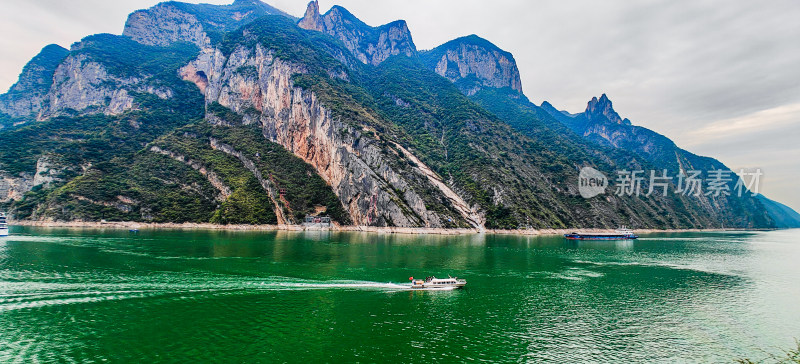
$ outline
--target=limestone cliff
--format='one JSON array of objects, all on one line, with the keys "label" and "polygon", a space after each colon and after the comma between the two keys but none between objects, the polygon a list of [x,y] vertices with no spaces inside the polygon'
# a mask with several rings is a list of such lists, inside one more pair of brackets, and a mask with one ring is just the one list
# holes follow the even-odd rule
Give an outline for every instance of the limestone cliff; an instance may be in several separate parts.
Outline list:
[{"label": "limestone cliff", "polygon": [[[34,120],[43,120],[58,116],[73,116],[100,113],[108,115],[117,115],[132,109],[137,109],[134,94],[151,94],[161,99],[170,99],[173,95],[169,80],[164,79],[163,74],[170,74],[175,81],[180,81],[170,68],[178,69],[182,57],[195,56],[198,48],[184,46],[169,48],[144,46],[125,37],[108,34],[99,34],[87,37],[73,45],[66,54],[56,46],[46,48],[40,55],[49,57],[49,62],[43,64],[39,57],[31,61],[17,84],[6,94],[0,96],[0,112],[10,116],[14,123],[18,124]],[[168,69],[162,72],[161,67]]]},{"label": "limestone cliff", "polygon": [[522,94],[522,88],[519,71],[513,56],[509,53],[502,50],[490,42],[475,35],[471,35],[450,41],[429,51],[421,53],[421,57],[428,67],[457,85],[466,95],[473,95],[483,87],[496,88],[510,88]]},{"label": "limestone cliff", "polygon": [[136,77],[123,78],[110,75],[102,64],[90,61],[82,55],[68,57],[56,70],[54,77],[54,86],[47,96],[47,106],[40,111],[38,118],[43,119],[64,114],[72,114],[76,112],[100,112],[108,114],[118,114],[133,107],[133,99],[125,89],[140,82]]},{"label": "limestone cliff", "polygon": [[265,15],[279,15],[292,18],[287,14],[258,0],[237,0],[229,5],[190,4],[172,1],[161,3],[153,7],[137,11],[129,15],[122,34],[140,43],[150,45],[166,46],[180,41],[193,43],[202,48],[210,46],[212,42],[211,35],[235,29]]},{"label": "limestone cliff", "polygon": [[[427,207],[423,199],[410,183],[409,178],[423,179],[431,191],[440,191],[420,169],[401,171],[391,166],[389,152],[395,157],[405,152],[383,146],[380,139],[334,117],[314,93],[293,85],[292,75],[306,73],[306,66],[276,58],[274,53],[259,44],[252,48],[240,46],[224,61],[222,53],[206,54],[181,70],[188,80],[194,80],[205,92],[207,103],[216,102],[242,115],[244,123],[258,123],[266,138],[281,145],[313,166],[334,191],[357,225],[441,227],[461,221],[480,229],[483,223],[478,215],[467,207],[465,211],[434,212]],[[202,83],[189,76],[201,73],[209,76]],[[241,69],[255,69],[257,73],[241,72]],[[220,119],[216,122],[231,122]]]},{"label": "limestone cliff", "polygon": [[69,169],[54,162],[51,157],[46,155],[41,157],[37,160],[35,172],[31,173],[22,172],[17,175],[10,175],[0,170],[0,202],[6,202],[14,200],[21,200],[25,193],[38,186],[47,187],[55,181],[60,181],[61,175],[65,170]]},{"label": "limestone cliff", "polygon": [[[772,227],[761,205],[745,199],[630,198],[609,195],[587,201],[577,197],[577,169],[588,165],[611,174],[614,168],[638,168],[699,169],[725,167],[721,163],[682,151],[666,138],[620,118],[605,95],[592,100],[583,114],[558,113],[548,104],[535,109],[523,94],[519,73],[513,55],[476,36],[460,38],[428,51],[418,53],[404,20],[372,28],[338,5],[322,15],[315,0],[299,21],[256,0],[238,0],[227,6],[166,2],[130,15],[122,35],[103,34],[86,37],[68,51],[57,46],[46,47],[24,70],[17,84],[0,100],[0,204],[19,218],[45,218],[94,221],[105,218],[138,221],[256,224],[297,223],[307,214],[327,210],[337,223],[374,226],[495,228],[591,226],[608,227],[622,223],[648,227]],[[15,125],[36,119],[43,120],[23,128]],[[574,143],[581,135],[591,142]]]},{"label": "limestone cliff", "polygon": [[124,28],[123,34],[142,44],[165,46],[178,41],[187,41],[202,47],[210,45],[210,39],[205,32],[203,26],[194,15],[180,10],[170,3],[162,3],[148,9],[137,11],[129,15]]},{"label": "limestone cliff", "polygon": [[366,64],[378,65],[390,56],[401,54],[408,56],[416,56],[416,47],[413,42],[408,26],[404,20],[399,20],[377,27],[367,25],[353,15],[343,7],[335,6],[323,15],[320,15],[318,2],[316,0],[309,3],[304,17],[298,22],[298,26],[304,29],[320,31],[341,40],[357,59]]}]

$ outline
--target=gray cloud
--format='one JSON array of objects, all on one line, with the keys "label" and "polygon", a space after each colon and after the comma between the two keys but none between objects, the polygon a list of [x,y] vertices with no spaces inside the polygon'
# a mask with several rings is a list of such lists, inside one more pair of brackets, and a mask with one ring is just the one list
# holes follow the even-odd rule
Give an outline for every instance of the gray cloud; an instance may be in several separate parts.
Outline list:
[{"label": "gray cloud", "polygon": [[[780,173],[765,172],[770,180],[763,192],[800,210],[800,198],[792,184],[800,178],[798,156],[800,111],[790,106],[800,104],[800,4],[797,0],[737,1],[705,0],[588,1],[436,0],[375,1],[371,0],[320,1],[323,12],[335,3],[346,7],[368,24],[377,25],[398,19],[406,19],[419,49],[429,49],[456,37],[476,33],[514,54],[520,69],[525,93],[535,102],[547,101],[573,112],[582,111],[590,97],[606,92],[621,115],[670,137],[692,151],[716,157],[733,168],[761,165]],[[103,32],[120,33],[127,14],[136,9],[149,7],[158,1],[54,0],[0,2],[0,46],[5,51],[0,63],[0,89],[7,89],[15,80],[24,63],[44,45],[53,42],[66,46],[88,34]],[[301,17],[307,1],[277,0],[268,3]],[[745,126],[719,137],[711,137],[720,126],[733,121]],[[768,110],[789,110],[776,122]],[[226,3],[230,1],[204,0],[211,3]],[[707,130],[705,139],[697,130]]]}]

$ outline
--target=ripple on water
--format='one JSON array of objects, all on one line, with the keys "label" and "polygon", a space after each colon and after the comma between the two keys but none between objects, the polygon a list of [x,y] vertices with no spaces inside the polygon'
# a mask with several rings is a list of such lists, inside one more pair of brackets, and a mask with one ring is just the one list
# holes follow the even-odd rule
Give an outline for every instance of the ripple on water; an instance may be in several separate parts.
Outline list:
[{"label": "ripple on water", "polygon": [[[116,360],[121,361],[204,362],[224,357],[239,362],[277,361],[546,362],[633,362],[728,361],[738,357],[753,357],[754,349],[791,345],[791,333],[797,333],[796,243],[753,248],[747,239],[733,234],[710,238],[687,234],[686,238],[645,239],[619,250],[549,241],[544,244],[521,245],[512,237],[493,237],[488,244],[458,244],[459,237],[442,244],[395,243],[390,235],[371,243],[372,235],[361,235],[358,244],[332,233],[330,241],[310,242],[303,238],[245,239],[210,233],[170,233],[156,241],[145,241],[146,234],[128,239],[87,232],[88,237],[23,237],[0,246],[0,362]],[[408,284],[382,283],[383,277],[402,278],[421,273],[463,275],[471,284],[461,292],[408,292]],[[775,280],[775,271],[791,278]]]}]

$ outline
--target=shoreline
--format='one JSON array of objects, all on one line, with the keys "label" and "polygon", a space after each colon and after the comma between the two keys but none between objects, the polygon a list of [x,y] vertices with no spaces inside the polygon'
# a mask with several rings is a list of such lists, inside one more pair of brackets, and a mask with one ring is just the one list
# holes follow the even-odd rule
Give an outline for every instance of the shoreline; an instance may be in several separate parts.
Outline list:
[{"label": "shoreline", "polygon": [[[60,221],[38,221],[22,220],[20,221],[9,221],[9,225],[36,227],[60,228],[101,229],[155,229],[203,230],[240,231],[322,231],[345,232],[367,232],[385,234],[424,234],[447,235],[460,235],[479,234],[479,230],[463,228],[454,229],[440,228],[427,228],[356,226],[341,226],[335,225],[329,228],[308,228],[301,225],[223,225],[207,223],[146,223],[118,221],[114,222]],[[577,231],[592,233],[612,233],[615,229],[589,228],[573,228],[569,229],[487,229],[484,234],[509,235],[561,235]],[[728,229],[717,228],[713,229],[636,229],[636,233],[707,232],[738,231],[767,231],[775,229]]]}]

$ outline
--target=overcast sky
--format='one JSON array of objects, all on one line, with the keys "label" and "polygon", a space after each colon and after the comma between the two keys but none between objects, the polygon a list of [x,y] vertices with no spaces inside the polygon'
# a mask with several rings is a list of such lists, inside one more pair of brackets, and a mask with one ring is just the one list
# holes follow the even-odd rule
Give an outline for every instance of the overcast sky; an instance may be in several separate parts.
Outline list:
[{"label": "overcast sky", "polygon": [[[430,49],[453,38],[474,33],[513,53],[520,69],[524,93],[537,104],[546,99],[559,108],[574,112],[584,111],[587,100],[606,92],[620,116],[630,118],[634,124],[648,127],[673,139],[678,145],[696,153],[719,159],[733,169],[757,167],[764,169],[761,192],[800,211],[800,69],[800,0],[731,1],[681,0],[650,1],[542,0],[537,1],[413,0],[380,1],[370,0],[321,1],[319,6],[323,12],[335,4],[343,5],[369,25],[380,25],[396,19],[406,19],[418,49]],[[44,46],[52,42],[66,47],[85,36],[102,32],[120,34],[128,13],[158,3],[152,0],[111,1],[105,0],[1,0],[0,5],[0,90],[6,91],[15,81],[24,64]],[[307,1],[273,0],[268,3],[298,17],[303,15]],[[223,4],[231,1],[208,0],[203,2]]]}]

